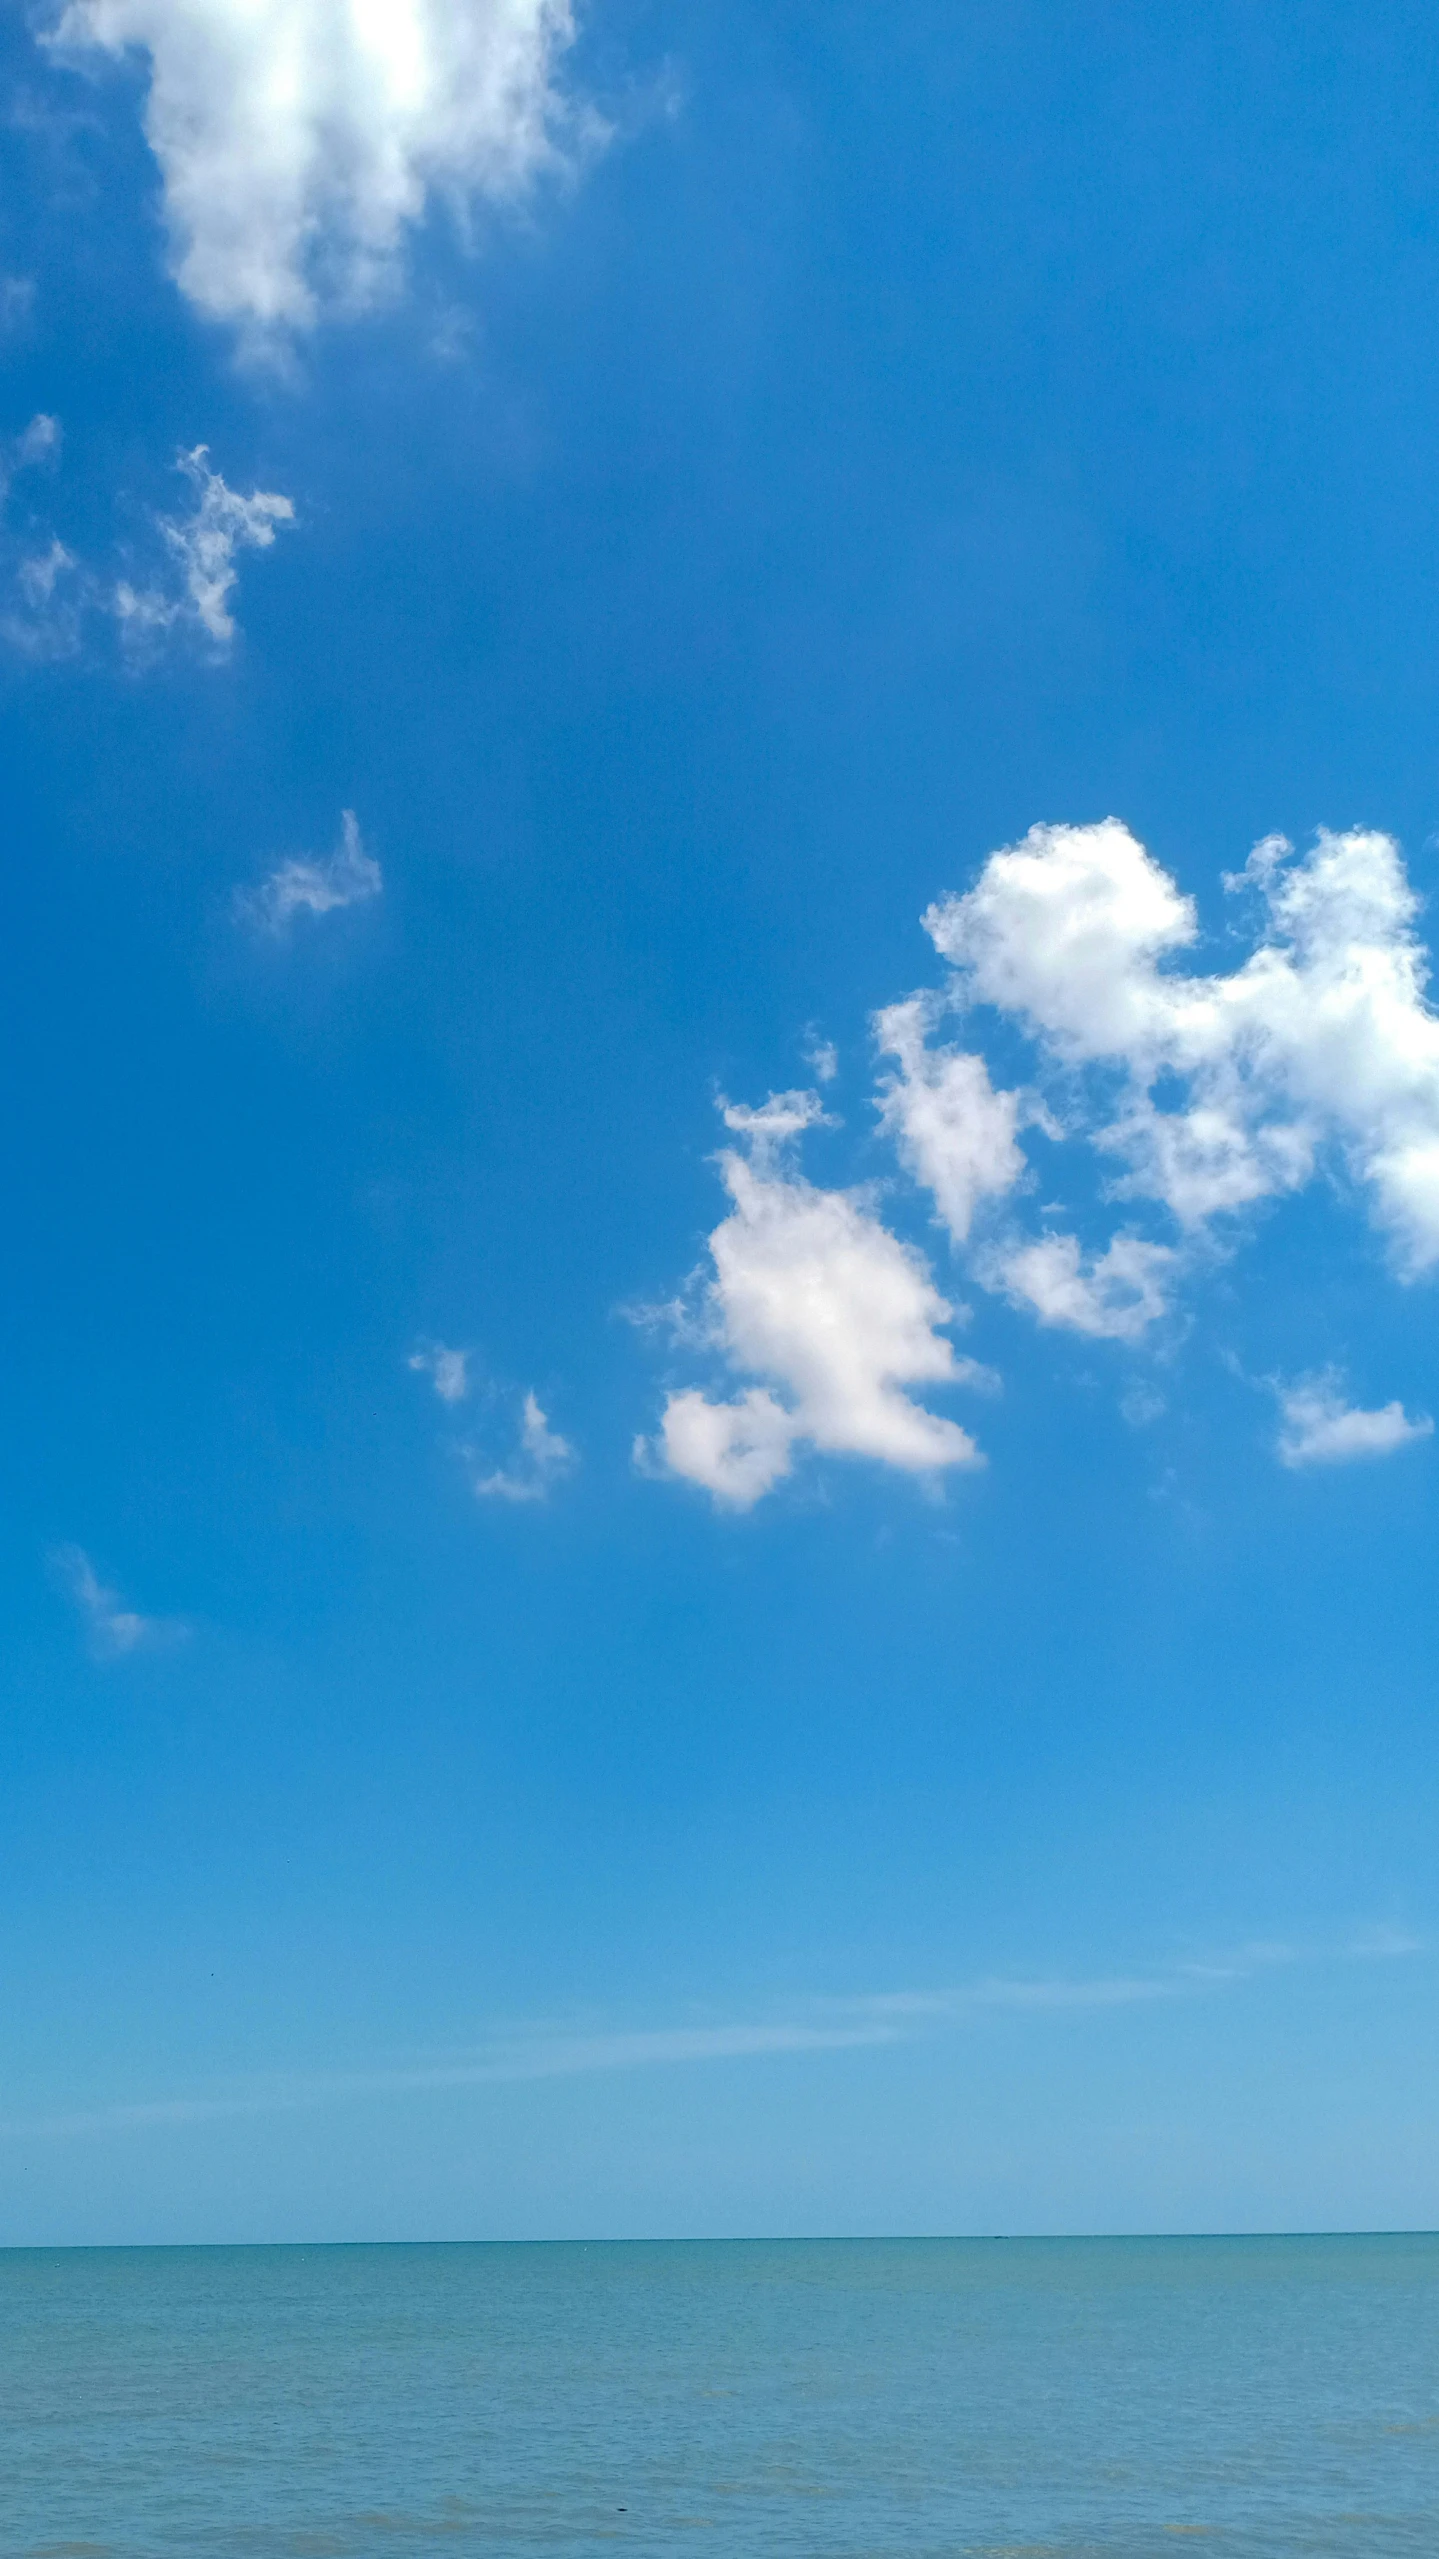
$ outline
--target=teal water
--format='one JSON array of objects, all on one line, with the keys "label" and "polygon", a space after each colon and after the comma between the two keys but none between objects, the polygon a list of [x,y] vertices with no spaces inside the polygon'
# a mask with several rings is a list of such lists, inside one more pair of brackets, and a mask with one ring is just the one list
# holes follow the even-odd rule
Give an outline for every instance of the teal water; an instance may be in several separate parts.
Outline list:
[{"label": "teal water", "polygon": [[1439,2237],[1264,2240],[728,2243],[0,2252],[0,2547],[9,2559],[293,2559],[368,2559],[371,2553],[711,2552],[741,2559],[1153,2559],[1189,2545],[1223,2559],[1341,2553],[1367,2559],[1439,2554]]}]

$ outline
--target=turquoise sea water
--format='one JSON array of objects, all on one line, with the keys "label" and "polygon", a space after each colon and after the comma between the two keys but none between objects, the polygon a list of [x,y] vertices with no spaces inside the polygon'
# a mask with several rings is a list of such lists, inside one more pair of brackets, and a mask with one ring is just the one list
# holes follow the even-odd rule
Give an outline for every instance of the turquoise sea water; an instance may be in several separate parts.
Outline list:
[{"label": "turquoise sea water", "polygon": [[1350,2554],[1357,2559],[1439,2554],[1439,2237],[1357,2239],[738,2243],[0,2252],[0,2547],[9,2559],[208,2559],[368,2559],[371,2553],[696,2552],[832,2559],[1081,2559],[1081,2554]]}]

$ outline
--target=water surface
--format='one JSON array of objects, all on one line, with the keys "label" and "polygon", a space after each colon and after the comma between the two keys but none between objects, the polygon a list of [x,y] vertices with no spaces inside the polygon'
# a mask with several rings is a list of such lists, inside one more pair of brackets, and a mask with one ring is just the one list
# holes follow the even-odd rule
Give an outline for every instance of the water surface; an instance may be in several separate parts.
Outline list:
[{"label": "water surface", "polygon": [[0,2252],[0,2549],[17,2559],[400,2559],[407,2553],[711,2552],[753,2559],[1153,2559],[1189,2545],[1218,2559],[1434,2559],[1439,2552],[1439,2237],[1328,2239],[735,2243]]}]

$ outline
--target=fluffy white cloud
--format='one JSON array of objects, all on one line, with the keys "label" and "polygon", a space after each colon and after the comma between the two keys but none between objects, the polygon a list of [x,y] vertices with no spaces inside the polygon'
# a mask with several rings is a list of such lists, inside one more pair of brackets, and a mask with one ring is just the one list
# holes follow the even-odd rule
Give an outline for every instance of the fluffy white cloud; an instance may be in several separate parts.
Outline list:
[{"label": "fluffy white cloud", "polygon": [[1240,881],[1261,898],[1261,934],[1249,959],[1228,974],[1207,975],[1173,965],[1199,938],[1193,904],[1120,823],[1034,828],[1023,842],[993,855],[972,892],[940,901],[924,919],[937,948],[956,968],[956,999],[999,1007],[1036,1038],[1048,1067],[1071,1075],[1070,1124],[1121,1165],[1116,1193],[1161,1202],[1186,1230],[1304,1184],[1321,1159],[1341,1164],[1365,1193],[1405,1277],[1439,1262],[1439,1021],[1426,999],[1427,958],[1413,930],[1418,906],[1393,839],[1373,832],[1323,833],[1300,862],[1280,838],[1259,845]]},{"label": "fluffy white cloud", "polygon": [[116,1590],[101,1581],[87,1552],[71,1543],[55,1550],[50,1559],[56,1577],[75,1605],[85,1625],[90,1649],[97,1660],[117,1660],[138,1650],[180,1641],[188,1630],[179,1621],[148,1618],[125,1606]]},{"label": "fluffy white cloud", "polygon": [[1128,1234],[1116,1237],[1102,1254],[1086,1257],[1074,1234],[1050,1233],[1032,1242],[999,1247],[979,1265],[977,1275],[1047,1325],[1066,1327],[1093,1337],[1133,1343],[1168,1308],[1168,1283],[1180,1257],[1171,1249]]},{"label": "fluffy white cloud", "polygon": [[558,1480],[573,1470],[579,1459],[571,1443],[549,1428],[548,1418],[531,1390],[524,1396],[518,1453],[508,1466],[475,1475],[473,1488],[477,1496],[521,1503],[544,1500]]},{"label": "fluffy white cloud", "polygon": [[469,1392],[469,1352],[436,1341],[421,1344],[409,1355],[407,1363],[409,1370],[430,1376],[436,1394],[443,1403],[454,1404],[465,1400]]},{"label": "fluffy white cloud", "polygon": [[195,500],[187,515],[159,518],[159,529],[169,555],[171,575],[139,591],[124,581],[115,590],[114,609],[128,637],[144,639],[186,620],[201,627],[220,654],[229,650],[236,633],[228,602],[237,580],[236,552],[243,548],[268,549],[274,542],[276,527],[294,523],[293,501],[280,494],[255,491],[247,498],[228,488],[222,476],[209,467],[207,446],[180,453],[176,466],[191,482]]},{"label": "fluffy white cloud", "polygon": [[1378,1409],[1364,1410],[1347,1403],[1340,1378],[1331,1370],[1278,1388],[1281,1416],[1278,1450],[1282,1463],[1291,1468],[1387,1456],[1406,1444],[1433,1436],[1433,1420],[1425,1414],[1411,1418],[1397,1399]]},{"label": "fluffy white cloud", "polygon": [[295,856],[280,864],[258,889],[236,891],[237,910],[275,935],[284,935],[296,914],[308,913],[319,916],[372,900],[383,892],[383,875],[380,863],[364,849],[355,812],[343,811],[341,841],[336,852],[324,860]]},{"label": "fluffy white cloud", "polygon": [[983,1373],[957,1355],[939,1327],[956,1320],[920,1256],[886,1229],[863,1193],[822,1190],[803,1177],[791,1161],[792,1142],[824,1116],[813,1092],[775,1096],[759,1110],[725,1105],[725,1124],[743,1143],[722,1152],[718,1163],[733,1209],[708,1240],[713,1272],[702,1290],[701,1330],[738,1377],[762,1381],[731,1401],[712,1401],[694,1389],[668,1397],[657,1449],[636,1452],[703,1486],[720,1502],[746,1508],[789,1470],[797,1441],[830,1452],[866,1456],[919,1475],[983,1462],[973,1440],[958,1424],[914,1402],[906,1387],[974,1381]]},{"label": "fluffy white cloud", "polygon": [[556,137],[566,118],[555,88],[556,61],[573,34],[569,0],[69,0],[50,40],[71,57],[139,52],[150,58],[145,132],[162,174],[174,274],[198,309],[257,338],[311,326],[324,308],[361,307],[391,286],[406,229],[420,221],[432,196],[448,201],[461,217],[474,202],[509,203],[560,157]]},{"label": "fluffy white cloud", "polygon": [[982,1056],[925,1044],[935,1009],[932,999],[913,997],[878,1013],[875,1025],[880,1052],[897,1058],[899,1071],[880,1079],[881,1119],[909,1173],[932,1192],[941,1217],[957,1245],[967,1241],[978,1205],[1013,1190],[1027,1169],[1016,1135],[1025,1113],[1020,1094],[995,1090]]},{"label": "fluffy white cloud", "polygon": [[[731,1401],[712,1401],[696,1388],[673,1393],[667,1399],[661,1422],[658,1453],[664,1469],[707,1488],[719,1502],[738,1509],[748,1508],[792,1470],[792,1446],[798,1433],[796,1417],[765,1388],[752,1388]],[[635,1450],[637,1461],[648,1468],[654,1462],[649,1443],[640,1437]]]},{"label": "fluffy white cloud", "polygon": [[[1439,1265],[1439,1031],[1415,897],[1395,841],[1374,831],[1321,832],[1305,856],[1269,837],[1225,888],[1251,900],[1250,951],[1225,971],[1199,969],[1196,907],[1121,823],[1041,827],[992,855],[969,892],[940,899],[923,920],[952,977],[876,1013],[879,1123],[905,1172],[925,1190],[972,1278],[1046,1325],[1131,1346],[1177,1308],[1183,1283],[1242,1237],[1245,1214],[1324,1175],[1364,1207],[1406,1282]],[[722,1354],[739,1391],[720,1398],[691,1385],[669,1396],[656,1440],[636,1442],[637,1459],[704,1485],[720,1503],[746,1508],[790,1472],[800,1444],[874,1457],[918,1473],[979,1461],[973,1441],[911,1390],[976,1374],[943,1335],[953,1316],[922,1258],[881,1221],[869,1191],[817,1189],[796,1170],[792,1148],[825,1114],[815,1092],[775,1096],[759,1112],[725,1108],[737,1145],[719,1157],[732,1211],[715,1230],[691,1331]],[[1292,1466],[1384,1453],[1432,1430],[1396,1403],[1365,1413],[1327,1376],[1284,1388],[1280,1454]],[[990,1061],[1028,1043],[1028,1081],[999,1083]],[[1127,1202],[1122,1224],[1094,1237],[1096,1197]],[[938,1033],[946,1013],[964,1016],[965,1041],[947,1045]],[[1153,1396],[1128,1401],[1133,1420],[1153,1418]]]}]

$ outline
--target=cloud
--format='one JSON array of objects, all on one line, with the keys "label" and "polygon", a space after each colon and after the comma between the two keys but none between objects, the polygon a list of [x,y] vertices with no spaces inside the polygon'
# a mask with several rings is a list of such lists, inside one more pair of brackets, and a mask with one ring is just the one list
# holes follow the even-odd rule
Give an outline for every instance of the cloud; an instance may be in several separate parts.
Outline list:
[{"label": "cloud", "polygon": [[15,476],[23,470],[58,461],[63,443],[63,433],[59,419],[44,412],[35,415],[19,436],[0,442],[0,497],[7,495]]},{"label": "cloud", "polygon": [[408,1357],[407,1365],[411,1371],[430,1375],[437,1396],[447,1405],[465,1401],[470,1387],[468,1368],[470,1354],[467,1350],[451,1348],[437,1341],[420,1344]]},{"label": "cloud", "polygon": [[[970,890],[938,899],[923,922],[950,976],[876,1012],[878,1123],[902,1171],[929,1196],[961,1267],[979,1284],[1044,1325],[1132,1348],[1181,1313],[1185,1284],[1237,1249],[1262,1209],[1321,1177],[1366,1215],[1403,1283],[1439,1268],[1439,1031],[1415,896],[1396,842],[1375,830],[1322,831],[1301,858],[1282,837],[1265,838],[1225,889],[1248,900],[1249,952],[1226,970],[1201,970],[1196,906],[1118,819],[1090,826],[1043,825],[989,856]],[[746,1509],[791,1472],[800,1446],[868,1456],[921,1473],[980,1461],[973,1440],[906,1390],[979,1377],[943,1336],[954,1315],[921,1257],[880,1219],[872,1190],[819,1190],[796,1170],[792,1149],[825,1115],[811,1091],[723,1114],[739,1143],[718,1158],[731,1203],[675,1329],[719,1353],[740,1391],[722,1397],[690,1383],[669,1394],[657,1434],[635,1442],[636,1462],[702,1484],[720,1504]],[[1384,1452],[1430,1430],[1396,1403],[1370,1415],[1348,1408],[1331,1380],[1289,1388],[1280,1451],[1290,1465]],[[1040,1173],[1057,1198],[1030,1212]],[[957,1014],[967,1036],[946,1042],[942,1025]]]},{"label": "cloud", "polygon": [[[69,550],[54,536],[39,535],[43,548],[27,552],[20,537],[6,539],[10,570],[19,598],[19,609],[0,610],[0,632],[12,645],[31,657],[66,657],[78,646],[81,594],[60,593],[61,585],[78,566]],[[8,502],[18,476],[39,467],[58,465],[63,445],[63,432],[58,418],[38,412],[19,435],[0,441],[0,506]],[[29,539],[36,539],[32,521]]]},{"label": "cloud", "polygon": [[792,1449],[798,1433],[795,1416],[766,1389],[751,1388],[731,1401],[713,1402],[696,1388],[670,1393],[662,1415],[658,1452],[642,1435],[635,1443],[635,1460],[645,1472],[667,1472],[705,1487],[721,1504],[745,1510],[792,1471]]},{"label": "cloud", "polygon": [[1195,907],[1123,825],[1112,819],[1091,827],[1043,826],[991,857],[973,891],[940,900],[924,918],[934,943],[954,968],[953,999],[995,1006],[1032,1035],[1047,1066],[1076,1078],[1071,1125],[1120,1167],[1115,1194],[1160,1203],[1186,1231],[1301,1187],[1327,1158],[1358,1185],[1405,1278],[1439,1262],[1439,1019],[1426,1001],[1427,957],[1413,931],[1418,906],[1393,839],[1371,831],[1323,832],[1299,862],[1283,838],[1265,839],[1230,889],[1251,889],[1260,901],[1260,934],[1248,960],[1228,974],[1207,975],[1173,965],[1199,939]]},{"label": "cloud", "polygon": [[279,938],[286,934],[297,913],[323,915],[377,898],[384,888],[381,864],[364,849],[355,812],[342,811],[341,841],[337,851],[326,859],[290,858],[278,866],[257,889],[240,889],[235,892],[236,911]]},{"label": "cloud", "polygon": [[111,1661],[133,1653],[182,1640],[188,1630],[178,1621],[148,1618],[124,1606],[117,1591],[101,1581],[87,1553],[76,1544],[65,1544],[53,1551],[50,1561],[57,1580],[74,1603],[86,1627],[89,1647],[96,1660]]},{"label": "cloud", "polygon": [[169,555],[171,575],[139,590],[123,580],[114,591],[113,608],[128,639],[140,643],[183,622],[200,626],[221,656],[231,648],[237,629],[228,606],[237,579],[236,552],[242,548],[271,548],[277,527],[293,524],[296,510],[288,496],[255,490],[246,498],[231,490],[220,474],[210,469],[206,445],[179,454],[176,467],[190,480],[195,499],[188,515],[158,518],[159,529]]},{"label": "cloud", "polygon": [[1129,1973],[1082,1976],[989,1976],[946,1990],[905,1990],[802,2002],[798,2014],[625,2028],[545,2023],[514,2026],[468,2048],[378,2068],[275,2075],[206,2095],[179,2095],[105,2105],[46,2118],[0,2117],[0,2136],[11,2139],[129,2132],[285,2111],[372,2097],[397,2097],[616,2072],[894,2048],[1001,2011],[1029,2017],[1097,2015],[1179,1998],[1215,1995],[1273,1969],[1306,1963],[1410,1957],[1427,1951],[1423,1941],[1391,1926],[1364,1932],[1339,1949],[1252,1944],[1210,1961],[1172,1962]]},{"label": "cloud", "polygon": [[569,0],[385,0],[382,6],[324,0],[69,0],[50,40],[63,56],[146,54],[150,60],[144,131],[161,170],[173,275],[197,309],[259,341],[311,327],[323,313],[362,309],[394,288],[405,236],[438,198],[463,221],[473,204],[513,205],[541,172],[563,167],[562,133],[599,134],[598,121],[567,110],[554,85],[557,63],[573,32]]},{"label": "cloud", "polygon": [[1074,1234],[1052,1233],[1032,1242],[998,1248],[976,1265],[976,1275],[1046,1325],[1067,1327],[1092,1337],[1132,1343],[1168,1308],[1167,1284],[1180,1259],[1172,1249],[1121,1233],[1102,1254],[1085,1256]]},{"label": "cloud", "polygon": [[1432,1437],[1434,1425],[1429,1415],[1409,1416],[1397,1399],[1378,1409],[1367,1410],[1347,1404],[1338,1374],[1332,1369],[1276,1387],[1282,1416],[1277,1449],[1282,1463],[1290,1469],[1319,1464],[1337,1464],[1386,1456],[1411,1443]]},{"label": "cloud", "polygon": [[518,1451],[508,1466],[475,1475],[473,1488],[477,1496],[521,1503],[543,1501],[558,1482],[578,1465],[578,1453],[568,1441],[549,1427],[548,1418],[532,1390],[524,1395]]},{"label": "cloud", "polygon": [[[188,512],[154,519],[161,550],[143,584],[101,573],[79,559],[51,529],[31,518],[25,537],[6,533],[0,557],[7,557],[19,607],[0,612],[0,631],[12,646],[35,658],[65,657],[78,652],[87,626],[100,617],[117,625],[131,660],[144,660],[176,629],[202,633],[213,659],[228,656],[237,631],[228,603],[238,579],[237,552],[271,547],[277,528],[294,523],[293,503],[282,495],[254,490],[248,498],[231,490],[209,463],[204,445],[179,453],[176,466],[191,484],[193,500]],[[63,437],[58,420],[42,414],[17,438],[0,447],[0,502],[9,497],[17,473],[59,459]]]},{"label": "cloud", "polygon": [[656,1444],[637,1442],[638,1459],[700,1484],[721,1504],[746,1509],[790,1470],[794,1445],[869,1457],[920,1476],[984,1461],[961,1426],[913,1401],[905,1387],[980,1382],[982,1371],[959,1357],[939,1328],[959,1318],[937,1290],[922,1257],[885,1228],[864,1193],[820,1190],[794,1169],[790,1151],[802,1133],[824,1119],[815,1093],[786,1093],[755,1110],[724,1104],[724,1123],[742,1142],[717,1158],[733,1210],[708,1239],[712,1273],[701,1286],[699,1331],[737,1377],[758,1380],[732,1401],[713,1401],[693,1388],[669,1395]]},{"label": "cloud", "polygon": [[898,1072],[883,1076],[879,1086],[881,1125],[894,1140],[901,1162],[914,1179],[932,1192],[942,1220],[956,1245],[967,1242],[977,1207],[987,1199],[1002,1197],[1017,1186],[1028,1168],[1016,1136],[1023,1119],[1033,1116],[1018,1093],[995,1091],[982,1056],[925,1045],[935,1010],[933,999],[914,997],[886,1008],[875,1018],[879,1051],[898,1060]]},{"label": "cloud", "polygon": [[[1119,820],[1086,826],[1042,825],[990,856],[971,890],[938,899],[922,920],[952,974],[944,991],[924,990],[875,1016],[880,1051],[895,1062],[877,1086],[881,1125],[980,1282],[1049,1324],[1131,1344],[1172,1309],[1185,1274],[1237,1243],[1246,1215],[1326,1174],[1363,1204],[1403,1281],[1439,1265],[1439,1018],[1428,1000],[1428,956],[1416,933],[1418,902],[1393,839],[1370,830],[1322,831],[1301,859],[1283,837],[1266,838],[1224,887],[1251,899],[1254,947],[1238,966],[1211,975],[1187,964],[1200,939],[1195,905]],[[1056,1147],[1059,1182],[1079,1167],[1102,1197],[1157,1211],[1165,1226],[1146,1236],[1135,1219],[1096,1244],[1065,1231],[1027,1232],[1017,1204],[1036,1179],[1023,1136],[1031,1125]],[[998,1087],[981,1048],[939,1045],[934,1033],[946,1010],[1032,1043],[1034,1086]]]},{"label": "cloud", "polygon": [[826,1084],[835,1081],[839,1070],[838,1051],[834,1041],[822,1038],[812,1025],[806,1034],[801,1054],[818,1084]]}]

